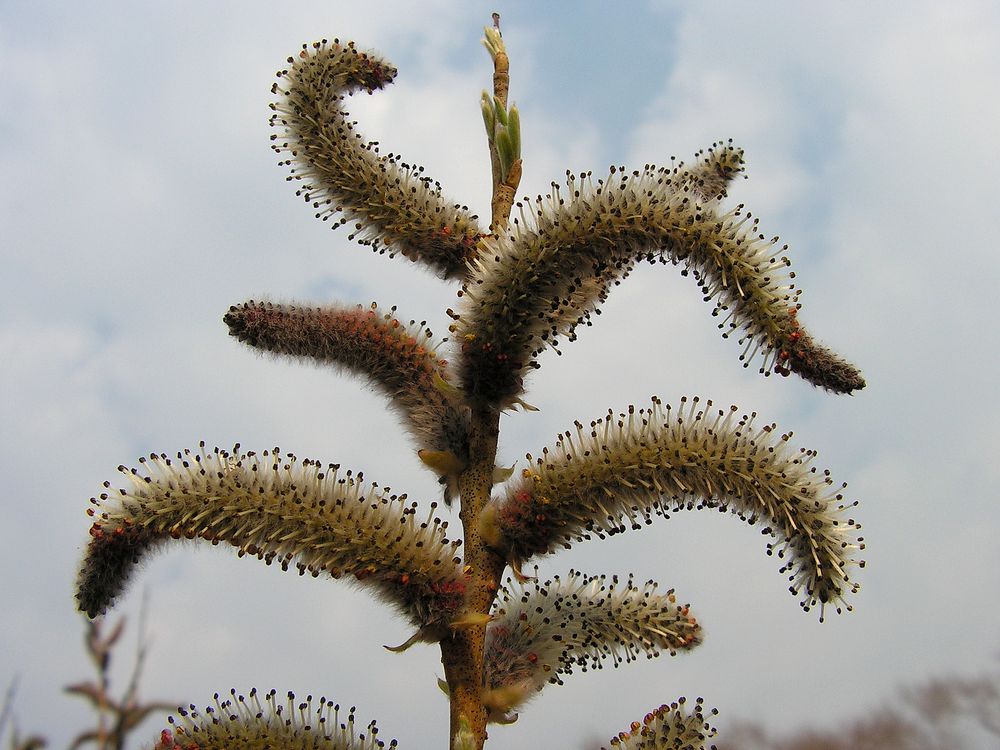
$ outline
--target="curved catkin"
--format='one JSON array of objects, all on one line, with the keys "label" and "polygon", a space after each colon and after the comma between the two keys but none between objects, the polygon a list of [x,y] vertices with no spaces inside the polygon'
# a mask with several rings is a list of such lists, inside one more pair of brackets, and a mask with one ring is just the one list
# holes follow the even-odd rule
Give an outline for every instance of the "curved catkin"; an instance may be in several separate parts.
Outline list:
[{"label": "curved catkin", "polygon": [[700,159],[694,168],[650,166],[630,173],[613,167],[607,179],[593,180],[591,174],[567,175],[565,191],[554,182],[548,195],[517,205],[508,230],[476,258],[452,327],[460,346],[459,375],[466,392],[487,402],[508,405],[522,392],[525,373],[537,365],[537,356],[564,336],[573,341],[577,326],[589,321],[598,306],[639,260],[678,264],[698,281],[706,301],[714,300],[724,336],[739,330],[744,366],[758,360],[762,374],[797,372],[815,385],[846,394],[865,385],[855,368],[814,342],[798,323],[799,292],[794,286],[785,247],[761,234],[757,220],[741,206],[720,214],[715,194],[735,174],[741,159],[722,148],[722,153]]},{"label": "curved catkin", "polygon": [[706,713],[711,717],[718,713],[716,709],[705,709],[702,698],[697,698],[693,706],[683,697],[668,705],[664,704],[645,715],[642,721],[633,721],[628,729],[610,739],[610,750],[707,750],[706,741],[717,735],[717,730],[706,720]]},{"label": "curved catkin", "polygon": [[363,475],[274,451],[240,453],[238,445],[231,453],[217,448],[208,453],[202,443],[200,450],[179,452],[175,459],[154,455],[140,461],[140,469],[118,468],[128,481],[126,487],[114,491],[106,481],[104,493],[93,499],[91,537],[79,574],[76,594],[80,610],[92,617],[102,614],[122,591],[137,563],[151,550],[171,540],[196,539],[232,545],[244,554],[310,575],[349,576],[360,585],[371,587],[426,633],[450,621],[461,606],[464,583],[455,555],[459,544],[444,537],[447,524],[431,514],[419,519],[416,504],[375,485],[365,486]]},{"label": "curved catkin", "polygon": [[351,373],[365,377],[385,394],[401,415],[420,449],[449,452],[464,466],[468,449],[468,413],[458,397],[458,390],[441,386],[450,378],[446,361],[437,357],[438,344],[424,324],[404,324],[395,317],[395,307],[385,314],[379,314],[376,306],[334,306],[314,307],[251,301],[231,307],[223,318],[233,337],[259,350],[336,365]]},{"label": "curved catkin", "polygon": [[401,162],[397,155],[381,156],[377,144],[364,141],[341,104],[346,94],[362,89],[370,93],[392,82],[397,70],[375,54],[356,51],[353,42],[324,41],[304,46],[297,56],[288,58],[288,68],[278,72],[278,81],[271,90],[280,97],[272,106],[272,149],[282,157],[281,164],[291,168],[290,180],[303,182],[296,193],[317,210],[316,218],[333,219],[333,226],[351,224],[352,237],[380,252],[398,253],[426,265],[445,278],[463,279],[481,233],[476,217],[465,207],[444,202],[439,184],[423,175],[423,168]]},{"label": "curved catkin", "polygon": [[280,698],[273,689],[261,698],[254,688],[246,697],[231,689],[228,699],[215,694],[214,704],[200,711],[193,705],[186,709],[178,709],[178,716],[169,717],[171,728],[162,731],[154,750],[273,750],[375,750],[398,747],[395,739],[387,744],[379,736],[379,730],[374,720],[363,727],[356,725],[354,706],[345,711],[338,705],[322,696],[317,701],[311,695],[300,701],[290,692]]},{"label": "curved catkin", "polygon": [[532,581],[519,584],[508,583],[499,593],[493,620],[487,628],[484,673],[486,692],[502,705],[492,706],[495,710],[509,711],[550,683],[562,685],[562,678],[575,670],[601,669],[608,660],[615,666],[638,659],[642,654],[651,659],[665,652],[674,655],[679,651],[693,648],[701,642],[701,628],[686,606],[678,604],[672,589],[660,594],[652,581],[636,586],[631,576],[622,582],[615,576],[593,576],[571,571],[565,579],[556,577],[543,583]]},{"label": "curved catkin", "polygon": [[725,143],[717,142],[709,148],[696,153],[692,165],[680,171],[687,174],[685,187],[698,199],[707,205],[727,196],[727,188],[733,178],[744,170],[743,149],[734,147],[731,140]]},{"label": "curved catkin", "polygon": [[864,547],[859,525],[846,514],[858,503],[847,503],[827,472],[812,467],[815,451],[790,448],[791,434],[779,434],[773,425],[755,426],[755,415],[738,416],[736,408],[718,409],[696,397],[682,400],[680,408],[663,407],[655,397],[651,408],[614,413],[561,435],[553,450],[546,448],[518,480],[509,482],[487,517],[486,537],[493,539],[516,566],[533,556],[548,553],[594,535],[602,537],[651,524],[653,515],[668,516],[671,511],[708,508],[730,511],[780,541],[768,544],[768,551],[785,561],[781,571],[789,574],[792,594],[800,595],[803,608],[829,604],[851,608],[843,599],[859,588],[849,575],[851,566],[864,564],[853,556]]}]

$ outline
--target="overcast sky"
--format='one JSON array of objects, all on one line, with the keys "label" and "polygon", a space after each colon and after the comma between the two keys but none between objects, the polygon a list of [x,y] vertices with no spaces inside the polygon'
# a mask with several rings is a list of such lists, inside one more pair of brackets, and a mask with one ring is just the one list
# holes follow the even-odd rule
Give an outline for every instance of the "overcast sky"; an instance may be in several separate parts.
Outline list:
[{"label": "overcast sky", "polygon": [[[795,379],[765,378],[740,366],[736,341],[722,341],[694,283],[671,267],[641,268],[614,292],[601,317],[559,356],[546,354],[527,394],[541,412],[504,417],[500,459],[509,463],[552,443],[557,432],[614,408],[695,394],[757,412],[795,435],[857,500],[868,548],[855,611],[820,623],[800,611],[758,532],[730,516],[689,514],[542,560],[542,577],[575,569],[656,579],[690,603],[707,630],[705,644],[690,654],[572,676],[525,707],[517,724],[492,731],[495,750],[548,742],[569,748],[605,740],[659,703],[697,694],[721,709],[719,727],[751,718],[778,729],[837,723],[892,695],[894,687],[932,674],[973,673],[995,665],[1000,643],[996,289],[1000,274],[996,237],[1000,117],[1000,6],[991,0],[822,3],[646,3],[315,2],[90,2],[0,1],[0,469],[4,478],[0,682],[20,676],[15,710],[21,729],[46,732],[58,747],[89,718],[81,703],[61,694],[61,686],[89,676],[72,595],[75,570],[87,537],[86,500],[140,455],[198,445],[272,447],[362,470],[371,479],[427,503],[439,493],[381,399],[357,382],[317,368],[262,358],[228,338],[220,317],[229,305],[249,298],[392,305],[444,336],[456,289],[402,260],[374,255],[311,217],[269,149],[268,106],[273,73],[301,42],[337,36],[383,52],[401,71],[392,88],[348,102],[362,132],[439,179],[448,195],[487,216],[489,171],[478,101],[493,72],[478,39],[492,9],[500,10],[511,63],[511,98],[522,110],[524,170],[520,193],[533,195],[572,171],[684,159],[716,140],[731,138],[746,149],[748,173],[730,192],[787,244],[803,293],[802,319],[815,335],[861,366],[870,386],[853,397],[835,397]],[[410,750],[446,746],[447,707],[434,682],[441,673],[438,650],[424,646],[396,656],[380,648],[408,638],[407,624],[344,583],[300,578],[206,545],[188,545],[149,560],[117,610],[135,619],[145,589],[150,599],[145,697],[203,704],[218,690],[268,688],[326,695],[351,705]],[[118,653],[122,687],[131,643]]]}]

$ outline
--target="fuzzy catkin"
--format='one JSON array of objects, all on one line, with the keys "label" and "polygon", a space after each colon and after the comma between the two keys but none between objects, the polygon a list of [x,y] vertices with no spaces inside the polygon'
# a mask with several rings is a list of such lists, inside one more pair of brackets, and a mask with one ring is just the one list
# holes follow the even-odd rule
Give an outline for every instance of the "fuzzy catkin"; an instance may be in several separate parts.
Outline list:
[{"label": "fuzzy catkin", "polygon": [[192,705],[187,709],[178,709],[179,716],[169,719],[172,728],[162,731],[154,750],[265,750],[375,750],[397,747],[396,739],[386,743],[377,736],[379,731],[374,720],[362,729],[356,726],[354,706],[344,712],[339,705],[322,697],[317,702],[310,694],[303,702],[290,692],[281,701],[274,690],[267,693],[262,703],[255,688],[247,696],[239,695],[233,689],[225,700],[216,693],[214,704],[200,711]]},{"label": "fuzzy catkin", "polygon": [[460,347],[459,375],[468,394],[490,403],[508,405],[522,392],[525,373],[537,365],[537,355],[563,338],[574,339],[577,326],[586,322],[612,289],[641,260],[678,264],[697,279],[706,300],[715,300],[724,335],[740,328],[745,366],[759,357],[761,373],[794,371],[825,389],[848,393],[865,385],[857,369],[815,343],[798,322],[799,294],[782,247],[760,234],[758,223],[742,206],[719,214],[716,200],[705,197],[721,189],[737,170],[741,160],[733,154],[707,157],[691,170],[680,164],[670,168],[647,167],[630,173],[613,167],[608,177],[594,181],[589,173],[567,176],[565,193],[553,182],[550,193],[530,204],[518,203],[507,231],[474,260],[452,328]]},{"label": "fuzzy catkin", "polygon": [[392,82],[397,70],[376,54],[357,51],[352,42],[324,41],[303,47],[298,56],[288,58],[289,67],[277,73],[279,80],[272,89],[280,97],[272,106],[272,147],[282,158],[281,164],[291,168],[290,180],[304,182],[297,192],[318,211],[316,216],[324,221],[336,216],[333,226],[352,224],[352,237],[380,252],[398,252],[429,267],[444,278],[463,279],[482,231],[466,207],[444,201],[439,184],[423,175],[423,168],[402,163],[396,155],[381,156],[377,144],[365,142],[341,105],[345,95],[363,89],[370,93]]},{"label": "fuzzy catkin", "polygon": [[684,188],[689,190],[706,205],[711,205],[727,195],[727,187],[735,176],[744,170],[743,151],[729,143],[715,143],[709,148],[695,154],[694,163],[682,171],[687,174]]},{"label": "fuzzy catkin", "polygon": [[711,401],[681,399],[680,409],[663,408],[657,398],[650,409],[629,408],[627,413],[609,415],[561,435],[554,449],[546,449],[519,478],[508,483],[487,519],[494,527],[488,530],[514,564],[594,536],[602,537],[651,523],[652,516],[688,509],[715,508],[731,511],[780,540],[767,548],[786,560],[783,568],[804,608],[830,603],[851,608],[843,599],[859,587],[849,576],[851,566],[864,565],[853,557],[864,546],[857,523],[846,514],[857,503],[847,503],[827,472],[820,472],[810,465],[816,452],[789,448],[790,434],[780,435],[773,425],[754,426],[754,415],[738,417],[736,407],[713,410]]},{"label": "fuzzy catkin", "polygon": [[301,461],[276,449],[259,454],[202,449],[182,452],[174,460],[161,455],[140,460],[141,469],[118,468],[130,485],[115,492],[107,481],[101,497],[93,499],[91,537],[78,577],[77,598],[81,610],[92,617],[104,612],[122,591],[138,561],[152,550],[172,539],[197,539],[236,546],[241,554],[313,575],[345,576],[372,588],[422,630],[448,622],[461,606],[464,582],[455,556],[458,544],[445,538],[446,524],[431,514],[422,522],[416,515],[416,505],[373,485],[366,487],[362,475],[306,459]]},{"label": "fuzzy catkin", "polygon": [[446,361],[436,357],[439,346],[429,330],[413,322],[405,325],[395,317],[395,308],[381,315],[374,304],[367,309],[361,306],[333,306],[315,307],[251,301],[231,307],[224,318],[232,336],[246,344],[261,350],[334,365],[366,378],[386,395],[402,417],[418,448],[452,453],[462,465],[468,457],[468,413],[455,395],[441,386],[450,378]]},{"label": "fuzzy catkin", "polygon": [[638,659],[642,654],[651,659],[665,652],[674,655],[677,651],[691,649],[701,642],[701,628],[686,605],[678,604],[672,589],[660,594],[652,581],[637,586],[630,577],[621,582],[617,577],[586,575],[572,570],[565,579],[507,585],[499,594],[492,621],[487,628],[484,672],[485,686],[490,691],[523,701],[550,683],[561,684],[563,676],[571,674],[575,670],[600,669],[607,660],[614,666]]},{"label": "fuzzy catkin", "polygon": [[[665,704],[645,715],[642,722],[634,721],[628,730],[621,732],[608,743],[613,750],[706,750],[710,747],[714,750],[715,745],[707,746],[705,741],[717,735],[716,729],[708,723],[702,698],[696,699],[692,708],[683,697],[669,705]],[[709,709],[708,714],[713,716],[718,712],[714,709]]]}]

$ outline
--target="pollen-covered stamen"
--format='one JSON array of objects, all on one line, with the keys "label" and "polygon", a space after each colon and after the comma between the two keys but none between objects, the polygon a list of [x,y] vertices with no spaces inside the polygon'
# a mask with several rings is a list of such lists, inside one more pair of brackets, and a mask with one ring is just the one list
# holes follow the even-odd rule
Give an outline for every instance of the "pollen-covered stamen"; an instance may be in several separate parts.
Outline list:
[{"label": "pollen-covered stamen", "polygon": [[683,697],[668,705],[664,704],[645,715],[642,722],[633,721],[628,730],[621,732],[610,740],[610,747],[614,750],[707,750],[706,741],[717,735],[716,729],[707,722],[706,715],[713,716],[718,713],[716,709],[711,709],[706,712],[702,698],[697,698],[692,707]]},{"label": "pollen-covered stamen", "polygon": [[171,729],[162,731],[156,750],[231,750],[235,748],[281,748],[285,750],[375,750],[397,747],[397,741],[393,739],[387,744],[379,736],[379,729],[374,721],[362,726],[356,724],[354,706],[345,712],[339,705],[321,696],[317,702],[311,695],[300,701],[291,691],[280,698],[273,689],[261,698],[254,688],[246,697],[231,690],[228,698],[215,694],[213,705],[206,707],[202,713],[192,705],[187,709],[179,708],[178,715],[169,717]]},{"label": "pollen-covered stamen", "polygon": [[563,676],[575,670],[600,669],[608,659],[614,666],[637,659],[641,654],[651,659],[665,652],[671,654],[692,648],[701,641],[701,628],[686,606],[678,604],[672,590],[658,594],[656,583],[635,584],[631,576],[623,582],[616,577],[590,576],[571,571],[563,581],[558,577],[543,583],[533,580],[528,584],[510,582],[500,591],[493,620],[487,628],[484,672],[486,689],[494,696],[506,696],[508,704],[495,707],[499,714],[506,714],[548,684],[561,684]]},{"label": "pollen-covered stamen", "polygon": [[450,474],[461,470],[467,457],[468,435],[468,414],[462,403],[459,389],[446,387],[450,377],[446,361],[440,358],[439,344],[424,323],[403,323],[395,317],[395,308],[382,315],[374,303],[369,308],[340,306],[308,307],[251,301],[231,307],[224,317],[231,334],[242,342],[261,350],[331,364],[366,378],[386,395],[401,414],[420,449],[454,455]]},{"label": "pollen-covered stamen", "polygon": [[715,143],[709,148],[696,154],[692,165],[682,168],[682,174],[686,174],[685,188],[692,192],[697,199],[703,203],[708,204],[713,201],[717,201],[727,195],[727,187],[734,177],[744,171],[743,150],[732,145],[732,140],[725,143]]},{"label": "pollen-covered stamen", "polygon": [[464,587],[456,556],[458,544],[445,538],[446,523],[431,513],[423,522],[416,518],[417,506],[374,485],[365,486],[362,475],[270,450],[259,454],[221,451],[206,452],[203,445],[200,451],[179,453],[175,459],[155,455],[140,461],[140,469],[119,468],[129,481],[125,488],[102,493],[92,513],[91,540],[79,574],[77,597],[80,609],[93,617],[105,611],[122,590],[135,564],[151,549],[171,539],[198,539],[237,546],[240,556],[251,554],[270,564],[296,568],[300,574],[343,576],[375,590],[430,638],[461,610]]},{"label": "pollen-covered stamen", "polygon": [[[587,323],[611,290],[641,260],[678,264],[698,281],[706,301],[715,300],[715,314],[727,314],[720,326],[726,336],[733,330],[741,330],[745,365],[756,359],[763,374],[786,366],[776,358],[781,351],[796,351],[791,334],[802,333],[796,315],[799,297],[783,246],[761,234],[757,221],[740,206],[720,214],[716,200],[702,197],[730,177],[738,159],[732,154],[689,170],[679,163],[669,168],[646,167],[632,173],[613,167],[608,178],[594,182],[590,174],[568,175],[565,190],[553,182],[550,193],[530,203],[519,203],[506,232],[480,253],[463,290],[461,308],[451,329],[460,348],[459,376],[468,394],[504,406],[522,393],[525,372],[537,366],[537,357],[563,337],[573,340],[577,326]],[[833,376],[821,367],[799,367],[794,370],[826,389],[849,392],[865,385],[855,369],[844,363]]]},{"label": "pollen-covered stamen", "polygon": [[272,106],[272,147],[291,170],[289,179],[304,182],[297,192],[318,211],[316,216],[326,221],[334,217],[333,227],[351,223],[354,238],[380,252],[400,253],[433,268],[441,277],[461,279],[466,275],[466,262],[475,255],[477,240],[483,233],[466,207],[444,202],[439,184],[423,174],[423,168],[403,163],[397,155],[380,156],[378,144],[364,142],[343,108],[344,95],[362,89],[372,92],[393,81],[397,70],[376,55],[358,51],[352,42],[324,41],[304,46],[297,56],[288,58],[288,68],[279,72],[273,92],[281,97]]},{"label": "pollen-covered stamen", "polygon": [[510,482],[490,513],[484,515],[490,525],[483,538],[503,540],[498,547],[517,563],[595,535],[602,537],[651,524],[653,516],[684,510],[710,508],[730,511],[780,541],[768,544],[768,553],[785,560],[783,568],[804,608],[829,605],[851,609],[844,599],[859,588],[850,575],[852,567],[864,565],[855,556],[864,546],[859,525],[848,514],[858,503],[846,501],[828,473],[812,467],[815,451],[790,448],[791,434],[779,434],[774,425],[755,426],[754,415],[738,416],[736,408],[718,409],[696,397],[682,400],[679,410],[664,406],[655,398],[650,409],[629,408],[627,413],[613,414],[561,435],[553,449],[545,449],[517,481]]}]

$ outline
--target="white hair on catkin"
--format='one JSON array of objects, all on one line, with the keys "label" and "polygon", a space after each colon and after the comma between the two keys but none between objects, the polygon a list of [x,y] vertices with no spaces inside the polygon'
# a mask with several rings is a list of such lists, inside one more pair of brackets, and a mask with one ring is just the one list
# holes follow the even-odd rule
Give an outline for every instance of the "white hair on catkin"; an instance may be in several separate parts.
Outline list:
[{"label": "white hair on catkin", "polygon": [[697,279],[706,300],[714,300],[724,334],[741,328],[742,359],[746,365],[759,356],[761,373],[796,371],[814,383],[830,390],[847,392],[864,386],[857,371],[828,351],[816,346],[797,321],[798,295],[784,247],[760,234],[758,223],[741,205],[720,214],[717,199],[704,200],[706,174],[718,174],[715,161],[693,172],[679,165],[669,168],[647,167],[630,173],[613,166],[607,179],[594,180],[591,174],[567,175],[566,193],[554,182],[546,197],[538,196],[532,205],[520,202],[507,230],[474,260],[452,328],[461,347],[460,376],[467,393],[507,406],[522,390],[525,371],[537,365],[537,355],[563,338],[573,339],[577,326],[586,321],[611,290],[641,260],[680,264]]},{"label": "white hair on catkin", "polygon": [[283,158],[280,164],[290,168],[289,180],[305,183],[296,192],[317,210],[316,217],[325,221],[334,216],[333,227],[353,223],[351,238],[380,252],[399,253],[434,270],[444,278],[463,279],[481,231],[476,218],[463,206],[444,201],[439,184],[423,174],[423,168],[404,163],[395,154],[381,155],[377,143],[366,143],[356,131],[342,103],[345,95],[363,89],[370,93],[392,82],[397,70],[375,53],[357,51],[352,42],[323,41],[302,47],[298,57],[288,57],[288,68],[278,72],[272,91],[280,97],[272,105],[272,149]]},{"label": "white hair on catkin", "polygon": [[664,406],[655,397],[650,409],[628,408],[627,413],[608,412],[605,417],[561,434],[553,448],[546,448],[516,480],[509,481],[483,521],[484,536],[505,552],[515,567],[533,556],[548,553],[595,535],[602,538],[651,523],[653,515],[668,516],[675,511],[706,508],[728,510],[780,541],[768,544],[768,552],[786,560],[781,571],[789,574],[791,589],[805,609],[830,604],[851,609],[844,597],[860,588],[850,577],[850,567],[864,565],[853,556],[864,547],[859,525],[848,514],[858,503],[844,501],[843,486],[835,487],[828,471],[819,471],[812,465],[816,451],[790,448],[791,433],[779,434],[773,424],[755,426],[755,414],[739,416],[736,407],[720,410],[697,397],[681,399],[680,409]]}]

